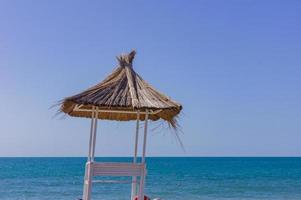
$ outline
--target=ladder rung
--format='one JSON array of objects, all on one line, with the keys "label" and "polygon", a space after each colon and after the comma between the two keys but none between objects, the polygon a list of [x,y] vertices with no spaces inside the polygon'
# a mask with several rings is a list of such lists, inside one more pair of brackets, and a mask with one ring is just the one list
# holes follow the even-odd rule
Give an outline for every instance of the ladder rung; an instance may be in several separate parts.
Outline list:
[{"label": "ladder rung", "polygon": [[96,183],[133,183],[133,181],[129,180],[94,180],[91,182]]}]

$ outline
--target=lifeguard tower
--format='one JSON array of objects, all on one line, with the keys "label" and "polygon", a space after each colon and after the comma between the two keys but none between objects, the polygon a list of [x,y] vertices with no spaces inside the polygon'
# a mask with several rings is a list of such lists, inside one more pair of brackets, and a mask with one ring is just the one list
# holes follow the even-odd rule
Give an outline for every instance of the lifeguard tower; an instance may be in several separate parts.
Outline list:
[{"label": "lifeguard tower", "polygon": [[[128,176],[132,178],[131,200],[133,200],[138,196],[139,200],[144,200],[144,189],[146,172],[145,156],[146,152],[147,134],[148,120],[157,120],[161,119],[166,121],[175,129],[177,125],[176,116],[180,113],[182,106],[165,95],[157,91],[146,82],[133,70],[132,64],[136,51],[130,53],[125,55],[118,56],[119,66],[102,82],[76,95],[64,99],[61,104],[60,110],[70,116],[79,117],[91,118],[91,124],[88,159],[86,163],[83,194],[83,200],[91,200],[91,191],[93,183],[98,182],[109,182],[107,181],[94,180],[93,178],[97,176]],[[133,162],[129,163],[109,162],[97,162],[94,160],[95,154],[96,137],[97,129],[97,123],[99,119],[102,120],[110,120],[125,121],[136,120],[135,144]],[[137,154],[139,135],[139,122],[144,120],[143,142],[141,162],[137,161]]]}]

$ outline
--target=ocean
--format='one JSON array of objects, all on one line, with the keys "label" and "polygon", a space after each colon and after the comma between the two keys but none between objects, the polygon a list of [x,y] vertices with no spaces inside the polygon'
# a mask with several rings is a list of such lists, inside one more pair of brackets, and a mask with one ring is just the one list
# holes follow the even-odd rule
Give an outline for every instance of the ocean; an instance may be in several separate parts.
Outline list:
[{"label": "ocean", "polygon": [[[146,180],[146,194],[152,198],[159,198],[163,200],[238,200],[301,200],[301,158],[251,157],[170,157],[152,157],[147,159],[148,174]],[[85,158],[0,158],[0,200],[75,200],[81,197],[82,193]],[[92,200],[130,200],[130,184],[125,184],[95,183],[93,189]],[[131,158],[97,158],[98,161],[131,161]]]}]

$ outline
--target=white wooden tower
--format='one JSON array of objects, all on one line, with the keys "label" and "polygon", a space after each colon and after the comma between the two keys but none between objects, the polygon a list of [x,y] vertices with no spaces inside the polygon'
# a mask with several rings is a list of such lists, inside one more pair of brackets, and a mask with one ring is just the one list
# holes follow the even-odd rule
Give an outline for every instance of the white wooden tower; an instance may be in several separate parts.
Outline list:
[{"label": "white wooden tower", "polygon": [[[100,110],[94,106],[93,107],[92,111],[93,115],[91,121],[91,127],[89,144],[89,148],[88,159],[86,163],[83,194],[83,200],[90,200],[91,198],[92,185],[96,182],[108,182],[113,183],[119,181],[107,181],[93,180],[93,177],[100,176],[128,176],[132,177],[131,190],[131,199],[134,200],[137,195],[139,200],[144,198],[144,189],[146,173],[146,165],[145,161],[146,149],[147,138],[148,122],[148,116],[153,112],[148,110],[143,112],[135,111],[135,113],[137,116],[135,139],[134,151],[133,162],[129,163],[114,162],[96,162],[94,159],[95,155],[95,151],[97,131],[97,120],[98,113],[103,112],[109,112],[105,110]],[[143,145],[141,158],[141,162],[137,162],[138,145],[139,137],[139,128],[140,114],[144,114],[145,118],[143,140]],[[118,111],[121,112],[130,112],[128,111]],[[79,112],[81,108],[77,108]]]},{"label": "white wooden tower", "polygon": [[[136,196],[140,200],[144,200],[144,191],[146,172],[146,165],[145,161],[147,137],[147,132],[148,120],[156,121],[161,119],[167,122],[171,127],[176,128],[177,124],[176,117],[180,112],[183,106],[155,89],[138,75],[134,70],[132,65],[136,52],[132,51],[131,53],[122,55],[117,57],[119,65],[104,81],[76,95],[64,99],[61,103],[60,111],[72,116],[77,117],[91,118],[91,126],[88,159],[86,165],[85,172],[83,196],[83,200],[90,200],[93,183],[102,181],[94,179],[97,176],[123,176],[132,177],[131,186],[132,184],[131,196],[131,200],[135,200]],[[129,163],[118,163],[98,162],[94,161],[97,131],[97,120],[108,120],[125,121],[136,120],[136,126],[133,162]],[[141,160],[139,163],[137,157],[138,156],[139,126],[139,121],[144,121],[143,142]]]}]

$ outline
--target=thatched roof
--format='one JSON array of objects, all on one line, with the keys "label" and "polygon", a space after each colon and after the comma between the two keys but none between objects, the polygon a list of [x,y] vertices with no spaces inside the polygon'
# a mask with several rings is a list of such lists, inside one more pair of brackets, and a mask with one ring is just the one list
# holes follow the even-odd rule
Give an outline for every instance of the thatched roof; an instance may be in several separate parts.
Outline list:
[{"label": "thatched roof", "polygon": [[[86,117],[91,118],[92,114],[91,110],[93,106],[97,107],[99,111],[98,118],[101,119],[125,121],[132,120],[136,120],[137,116],[136,112],[139,110],[141,112],[140,119],[144,121],[145,115],[143,114],[147,109],[150,112],[149,119],[154,120],[162,119],[168,121],[174,128],[176,125],[176,121],[175,117],[180,113],[182,106],[165,95],[156,90],[140,77],[133,69],[132,65],[136,52],[134,51],[126,55],[118,56],[119,66],[104,80],[100,83],[76,95],[66,98],[62,101],[60,110],[65,113],[77,117]],[[125,113],[119,112],[121,111],[128,111]]]}]

